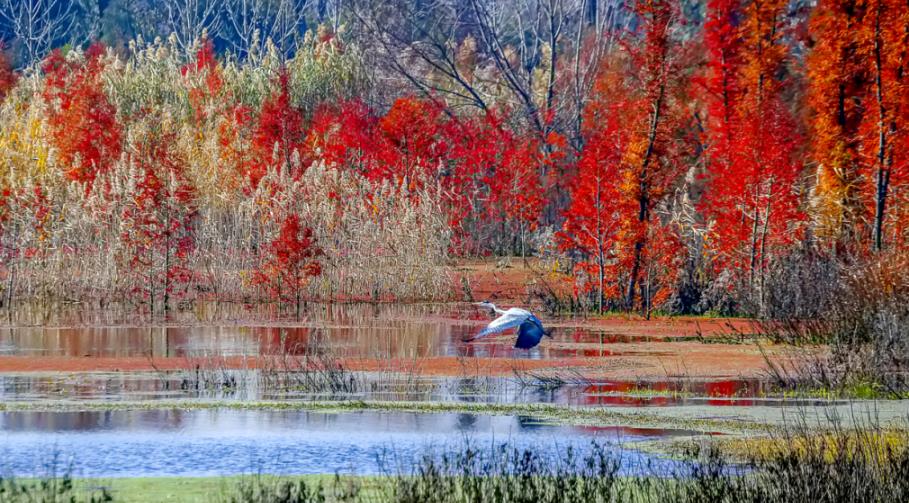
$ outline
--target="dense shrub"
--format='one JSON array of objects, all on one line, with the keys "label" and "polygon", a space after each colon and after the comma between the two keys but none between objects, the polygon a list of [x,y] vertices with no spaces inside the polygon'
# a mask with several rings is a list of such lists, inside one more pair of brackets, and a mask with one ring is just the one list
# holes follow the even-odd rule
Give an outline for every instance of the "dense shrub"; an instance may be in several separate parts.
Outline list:
[{"label": "dense shrub", "polygon": [[818,283],[811,289],[816,291],[802,303],[808,307],[782,311],[785,315],[760,323],[759,330],[777,341],[795,344],[829,343],[829,351],[806,359],[791,369],[773,368],[780,381],[790,386],[808,385],[836,389],[869,385],[879,394],[902,396],[909,385],[909,255],[900,252],[881,255],[862,263],[844,266],[836,277],[828,271],[813,277]]}]

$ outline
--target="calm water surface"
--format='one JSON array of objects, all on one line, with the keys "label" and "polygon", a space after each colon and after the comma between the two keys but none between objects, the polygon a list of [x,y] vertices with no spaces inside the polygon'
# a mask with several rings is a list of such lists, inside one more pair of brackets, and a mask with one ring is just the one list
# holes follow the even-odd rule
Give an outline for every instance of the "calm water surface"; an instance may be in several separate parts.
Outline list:
[{"label": "calm water surface", "polygon": [[[337,356],[417,361],[421,358],[437,356],[491,357],[514,359],[542,359],[568,357],[605,357],[638,354],[660,355],[659,349],[649,349],[647,342],[683,341],[689,338],[622,334],[592,329],[572,320],[558,320],[553,342],[528,351],[512,349],[510,339],[491,339],[468,345],[461,341],[477,332],[490,317],[468,304],[309,304],[301,321],[276,316],[255,316],[241,309],[226,313],[186,313],[171,326],[146,325],[138,318],[132,325],[127,318],[97,318],[78,312],[46,320],[34,314],[15,321],[19,326],[0,329],[0,355],[35,356],[162,358],[177,356],[200,358],[227,356],[257,356],[284,352],[295,356],[319,347]],[[740,379],[700,382],[569,382],[556,387],[527,387],[510,379],[471,376],[469,367],[462,378],[406,376],[397,381],[390,375],[361,375],[367,385],[361,393],[346,398],[510,403],[527,402],[606,406],[666,406],[692,404],[725,405],[807,405],[804,401],[763,400],[766,382]],[[144,400],[186,398],[238,399],[314,399],[337,398],[290,392],[275,393],[248,385],[235,390],[188,390],[179,373],[127,373],[70,375],[52,374],[0,374],[0,400],[15,401],[58,399],[85,399]],[[658,396],[636,396],[626,393],[646,388],[656,390]],[[218,322],[198,323],[208,315]],[[643,343],[630,348],[627,343]]]},{"label": "calm water surface", "polygon": [[[256,322],[254,316],[244,319],[241,313],[209,323],[192,322],[192,318],[166,326],[119,320],[114,324],[71,316],[50,320],[32,317],[19,320],[17,325],[0,329],[0,355],[103,357],[155,357],[207,355],[250,356],[272,353],[277,349],[291,353],[301,353],[314,346],[330,349],[336,356],[378,358],[413,358],[437,356],[473,356],[515,358],[602,357],[630,354],[628,348],[619,349],[615,343],[685,340],[677,337],[669,339],[642,335],[617,334],[581,326],[580,322],[558,320],[559,326],[553,332],[555,345],[549,344],[527,351],[513,349],[511,341],[490,339],[474,344],[464,344],[462,340],[473,335],[492,318],[469,304],[432,304],[428,305],[390,304],[315,304],[309,306],[301,320],[275,320]],[[644,354],[659,354],[645,349]]]},{"label": "calm water surface", "polygon": [[607,445],[621,460],[624,473],[665,472],[676,467],[672,461],[641,453],[628,447],[637,441],[696,433],[683,430],[636,428],[603,428],[551,425],[530,417],[463,414],[439,414],[360,412],[329,413],[298,411],[232,410],[153,410],[145,411],[73,412],[0,412],[0,471],[21,476],[41,476],[56,453],[58,469],[71,465],[75,476],[94,477],[196,476],[227,475],[258,472],[280,474],[345,473],[359,474],[406,473],[421,456],[459,450],[468,441],[476,447],[489,448],[505,443],[520,448],[531,448],[553,458],[568,445],[582,452],[590,447],[592,440]]}]

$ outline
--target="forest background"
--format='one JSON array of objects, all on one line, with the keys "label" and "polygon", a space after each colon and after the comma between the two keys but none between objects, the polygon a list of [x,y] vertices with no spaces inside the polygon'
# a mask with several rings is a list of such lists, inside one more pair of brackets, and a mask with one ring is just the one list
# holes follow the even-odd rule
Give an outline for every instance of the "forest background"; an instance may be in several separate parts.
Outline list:
[{"label": "forest background", "polygon": [[157,314],[205,300],[293,304],[312,299],[417,300],[451,298],[461,294],[445,269],[464,257],[517,256],[532,260],[544,284],[553,274],[572,283],[568,293],[539,286],[534,295],[560,309],[736,314],[803,319],[821,315],[843,285],[860,283],[881,293],[905,290],[909,213],[909,3],[895,0],[711,0],[704,2],[669,0],[160,0],[0,0],[0,257],[1,303],[129,303]]}]

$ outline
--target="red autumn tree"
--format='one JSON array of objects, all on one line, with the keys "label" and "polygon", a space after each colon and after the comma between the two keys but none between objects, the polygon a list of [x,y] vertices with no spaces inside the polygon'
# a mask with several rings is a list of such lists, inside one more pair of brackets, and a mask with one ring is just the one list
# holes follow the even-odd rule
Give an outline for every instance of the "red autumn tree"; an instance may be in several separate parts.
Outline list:
[{"label": "red autumn tree", "polygon": [[[665,224],[657,212],[679,175],[681,167],[671,138],[680,120],[674,98],[676,87],[685,83],[675,75],[674,63],[676,42],[672,38],[676,14],[674,3],[662,0],[648,0],[637,3],[634,11],[640,22],[638,36],[628,38],[623,45],[624,51],[602,68],[595,85],[594,94],[585,123],[587,138],[579,166],[578,179],[572,187],[572,204],[567,211],[563,242],[568,246],[580,245],[589,265],[591,260],[608,285],[598,286],[600,297],[610,292],[618,293],[619,301],[628,310],[638,307],[647,315],[654,304],[666,299],[677,268],[678,247],[671,248],[673,229]],[[595,236],[579,237],[574,234],[580,230],[593,231]]]},{"label": "red autumn tree", "polygon": [[512,249],[526,258],[526,235],[537,228],[546,199],[546,189],[540,174],[561,160],[565,144],[562,137],[553,133],[543,143],[532,133],[521,134],[509,128],[494,110],[490,110],[477,117],[454,117],[440,124],[439,133],[443,138],[433,146],[436,150],[435,173],[443,189],[449,224],[455,231],[455,244],[463,249],[469,246],[469,234],[482,234],[484,229],[495,229],[500,236],[513,236]]},{"label": "red autumn tree", "polygon": [[97,175],[106,171],[119,157],[121,150],[121,129],[116,117],[116,111],[104,92],[100,77],[103,66],[102,58],[104,51],[104,46],[96,42],[86,52],[84,62],[68,62],[59,49],[54,51],[44,63],[45,83],[44,96],[50,108],[49,119],[51,139],[58,152],[58,159],[68,179],[86,184],[86,191],[90,191]]},{"label": "red autumn tree", "polygon": [[526,260],[526,233],[536,229],[544,202],[544,195],[540,177],[541,167],[544,163],[539,142],[532,139],[518,138],[508,138],[499,154],[499,159],[493,170],[487,178],[489,193],[488,203],[490,213],[493,219],[506,223],[512,223],[517,229],[516,237],[519,242],[522,260]]},{"label": "red autumn tree", "polygon": [[621,297],[621,290],[615,280],[617,276],[614,266],[616,254],[614,247],[619,227],[615,203],[621,196],[618,183],[621,151],[618,147],[627,143],[627,130],[621,127],[618,114],[612,113],[611,106],[622,107],[618,101],[598,99],[585,121],[587,127],[584,150],[577,167],[577,174],[568,188],[570,192],[570,202],[564,213],[565,220],[559,236],[561,249],[582,254],[579,270],[595,280],[586,282],[588,292],[595,288],[597,309],[602,312],[607,298]]},{"label": "red autumn tree", "polygon": [[266,249],[268,256],[260,268],[253,276],[253,283],[264,287],[268,294],[281,302],[295,302],[298,315],[302,292],[310,278],[321,275],[321,266],[318,259],[322,252],[316,245],[311,227],[302,227],[297,215],[291,214],[284,218],[279,233],[270,243]]},{"label": "red autumn tree", "polygon": [[307,138],[307,156],[310,161],[318,159],[330,165],[354,169],[363,174],[368,173],[375,158],[375,128],[377,120],[364,102],[358,100],[351,100],[336,104],[324,104],[318,107],[313,117],[312,122]]},{"label": "red autumn tree", "polygon": [[489,112],[481,115],[462,117],[448,122],[443,129],[447,140],[447,153],[435,163],[437,175],[442,185],[449,225],[453,231],[451,248],[458,253],[481,253],[488,250],[490,243],[481,238],[485,229],[491,222],[492,211],[487,211],[490,200],[495,199],[490,192],[488,176],[495,168],[500,158],[499,153],[510,139],[502,138],[505,131],[495,113]]},{"label": "red autumn tree", "polygon": [[[299,157],[304,151],[306,135],[303,113],[290,102],[289,77],[287,70],[282,70],[277,81],[278,89],[262,105],[257,126],[252,139],[253,158],[248,170],[248,177],[252,187],[257,187],[260,180],[267,172],[269,167],[273,166],[280,170],[294,170],[297,160],[302,161]],[[291,173],[296,177],[300,173]]]},{"label": "red autumn tree", "polygon": [[141,294],[144,299],[149,301],[152,311],[157,310],[158,292],[162,297],[161,305],[166,313],[170,308],[171,298],[184,295],[192,280],[192,272],[187,263],[195,247],[194,222],[197,213],[195,189],[186,176],[186,165],[170,148],[175,142],[172,135],[150,132],[131,154],[136,178],[129,183],[131,192],[127,194],[121,217],[124,224],[121,240],[126,246],[128,263],[136,276],[129,287],[132,292]]},{"label": "red autumn tree", "polygon": [[378,122],[378,130],[381,140],[378,161],[371,175],[374,179],[393,179],[398,181],[407,180],[412,184],[419,175],[430,173],[435,169],[436,163],[447,150],[447,143],[442,132],[444,125],[442,108],[436,103],[411,97],[397,99],[390,109]]},{"label": "red autumn tree", "polygon": [[197,124],[202,122],[212,114],[224,89],[223,78],[215,56],[213,43],[207,39],[196,53],[195,60],[183,66],[180,71],[189,88],[189,101]]},{"label": "red autumn tree", "polygon": [[707,73],[704,80],[705,100],[707,111],[708,162],[711,166],[719,164],[725,169],[732,169],[734,152],[734,143],[739,122],[738,113],[741,97],[739,82],[742,63],[741,52],[743,42],[740,32],[741,14],[741,0],[708,0],[707,5],[707,16],[704,28],[704,41],[707,57],[706,67]]},{"label": "red autumn tree", "polygon": [[[711,143],[707,168],[708,181],[701,207],[710,227],[708,242],[718,268],[748,272],[751,284],[755,285],[755,278],[762,279],[768,258],[795,238],[801,216],[795,185],[801,168],[795,157],[799,139],[795,121],[781,98],[784,83],[777,78],[783,71],[787,48],[783,42],[786,2],[779,0],[751,1],[741,12],[723,2],[713,6],[718,10],[709,14],[711,21],[741,19],[731,36],[726,28],[709,22],[705,39],[710,57],[708,66],[713,69],[708,105]],[[728,65],[730,54],[734,54],[735,66]]]}]

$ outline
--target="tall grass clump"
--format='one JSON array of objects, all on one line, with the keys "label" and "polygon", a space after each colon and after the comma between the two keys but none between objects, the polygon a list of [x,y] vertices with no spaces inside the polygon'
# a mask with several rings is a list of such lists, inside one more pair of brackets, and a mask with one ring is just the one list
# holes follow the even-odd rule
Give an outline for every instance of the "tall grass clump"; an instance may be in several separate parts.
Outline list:
[{"label": "tall grass clump", "polygon": [[675,477],[675,483],[663,486],[649,501],[738,502],[873,502],[906,501],[909,496],[909,451],[906,434],[890,435],[875,429],[841,430],[826,434],[786,433],[772,440],[772,447],[762,453],[759,448],[740,464],[733,464],[714,446],[688,453],[697,461],[690,464],[690,479]]},{"label": "tall grass clump", "polygon": [[56,457],[47,465],[46,473],[37,478],[23,479],[0,474],[0,503],[100,503],[114,501],[113,496],[104,488],[81,489],[76,487],[70,469],[65,470],[62,474],[58,472],[58,461]]},{"label": "tall grass clump", "polygon": [[259,474],[248,477],[243,477],[237,482],[226,489],[219,500],[223,503],[316,503],[357,501],[360,494],[360,489],[358,485],[352,482],[343,480],[337,476],[325,485],[322,481],[308,481],[303,478],[288,478],[263,475]]},{"label": "tall grass clump", "polygon": [[888,253],[863,263],[844,268],[837,280],[827,284],[827,299],[816,301],[820,308],[815,317],[785,316],[763,322],[758,327],[759,331],[777,341],[800,345],[827,344],[829,348],[786,368],[782,366],[772,366],[771,370],[781,384],[789,386],[813,386],[832,390],[855,389],[867,389],[869,395],[888,395],[895,398],[904,397],[909,389],[909,253]]},{"label": "tall grass clump", "polygon": [[325,341],[319,332],[315,332],[304,345],[286,345],[286,333],[281,333],[281,344],[274,349],[247,360],[228,357],[215,353],[205,353],[187,357],[185,366],[174,374],[157,370],[158,375],[165,387],[169,390],[176,379],[180,390],[207,396],[239,398],[267,394],[275,395],[304,394],[313,397],[345,397],[364,391],[367,387],[361,375],[349,370]]},{"label": "tall grass clump", "polygon": [[610,501],[616,488],[620,463],[604,446],[595,443],[588,454],[579,457],[570,447],[557,462],[530,449],[521,450],[504,446],[483,451],[468,445],[461,451],[440,456],[427,455],[411,474],[398,477],[394,489],[394,500],[402,503],[495,501],[502,502],[577,502]]},{"label": "tall grass clump", "polygon": [[326,342],[321,332],[315,332],[304,346],[286,348],[283,342],[283,333],[281,348],[276,352],[261,359],[259,370],[259,384],[262,391],[281,393],[294,392],[322,396],[347,396],[365,390],[365,384],[362,378],[345,367],[342,361]]},{"label": "tall grass clump", "polygon": [[688,449],[685,459],[667,471],[658,471],[652,466],[643,468],[633,475],[619,476],[620,458],[602,446],[594,443],[589,451],[580,457],[568,448],[554,461],[531,449],[518,450],[505,447],[483,451],[468,447],[454,454],[426,456],[413,472],[395,479],[392,501],[452,503],[491,501],[503,502],[722,502],[735,503],[758,502],[797,502],[830,503],[843,501],[866,502],[906,501],[909,496],[909,445],[905,433],[885,433],[876,429],[835,431],[823,434],[796,426],[767,441],[773,448],[751,449],[745,459],[733,459],[713,443]]}]

